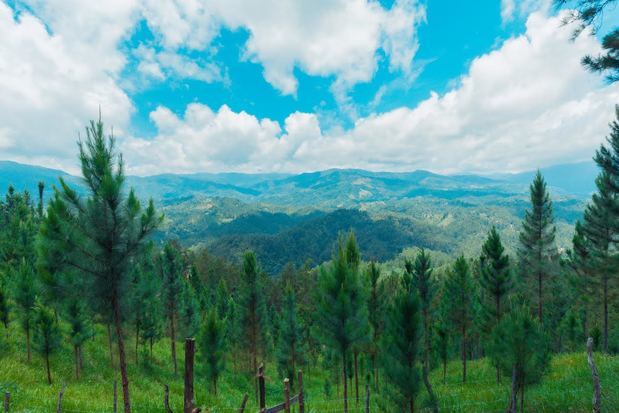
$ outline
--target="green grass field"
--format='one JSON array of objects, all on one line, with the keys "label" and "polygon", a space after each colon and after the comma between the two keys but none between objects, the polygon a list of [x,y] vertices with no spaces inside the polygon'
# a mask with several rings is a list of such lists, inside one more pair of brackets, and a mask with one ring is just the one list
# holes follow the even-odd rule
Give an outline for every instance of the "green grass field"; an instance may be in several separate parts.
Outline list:
[{"label": "green grass field", "polygon": [[[97,336],[83,349],[84,361],[83,376],[79,381],[75,379],[73,368],[73,354],[68,343],[52,357],[53,386],[48,386],[42,359],[34,353],[32,363],[26,363],[25,341],[17,323],[13,323],[8,333],[1,331],[0,346],[0,391],[11,393],[11,412],[55,412],[58,394],[63,382],[67,385],[63,401],[63,412],[112,412],[113,381],[119,382],[119,412],[121,401],[120,380],[116,369],[111,369],[106,336],[103,328],[98,325]],[[549,372],[541,383],[527,389],[525,404],[528,412],[590,412],[592,395],[590,375],[584,352],[559,355],[554,358]],[[432,374],[432,380],[443,412],[503,412],[508,398],[508,379],[504,378],[501,385],[496,385],[494,370],[485,359],[469,363],[469,381],[464,386],[461,382],[460,363],[455,361],[449,364],[445,383],[442,382],[442,373],[437,368]],[[164,383],[170,385],[170,402],[174,412],[182,412],[182,346],[179,344],[179,378],[173,375],[169,354],[169,342],[163,340],[154,347],[154,363],[135,365],[133,342],[130,337],[127,344],[129,354],[132,406],[135,413],[163,412]],[[217,398],[209,394],[207,384],[201,379],[199,365],[196,370],[196,396],[198,404],[205,407],[204,412],[237,412],[244,393],[250,393],[250,399],[245,412],[256,413],[257,407],[253,400],[253,383],[247,375],[229,372],[220,381]],[[325,395],[325,381],[329,374],[315,367],[304,373],[307,412],[342,412],[342,401],[337,386],[333,384],[329,395]],[[596,354],[596,360],[600,373],[604,396],[603,412],[619,412],[619,358]],[[267,365],[267,401],[269,406],[281,403],[283,391],[281,380],[272,366]],[[371,411],[379,412],[379,394],[372,392]],[[350,412],[363,412],[363,403],[355,404],[353,388]],[[422,389],[416,405],[423,411],[425,395]],[[233,368],[230,360],[228,367]]]}]

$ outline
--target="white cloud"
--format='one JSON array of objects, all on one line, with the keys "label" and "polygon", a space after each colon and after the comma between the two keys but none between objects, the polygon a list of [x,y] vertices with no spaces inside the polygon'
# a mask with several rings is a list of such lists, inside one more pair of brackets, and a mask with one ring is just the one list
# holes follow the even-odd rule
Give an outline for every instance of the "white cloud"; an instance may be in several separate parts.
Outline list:
[{"label": "white cloud", "polygon": [[581,56],[598,51],[600,46],[594,37],[583,35],[571,43],[571,28],[562,26],[560,17],[547,17],[539,12],[528,17],[526,34],[505,41],[498,49],[475,59],[454,89],[442,96],[434,94],[414,108],[402,108],[358,120],[350,131],[322,132],[314,114],[294,113],[287,118],[282,128],[275,122],[243,113],[235,113],[225,106],[215,112],[203,105],[190,105],[181,119],[163,107],[151,114],[160,133],[154,140],[126,139],[123,147],[132,170],[138,174],[166,171],[292,171],[315,170],[333,167],[358,167],[379,170],[406,170],[425,168],[443,172],[464,172],[516,171],[556,163],[588,159],[607,133],[607,124],[613,115],[614,105],[619,99],[619,85],[604,85],[599,78],[583,69],[580,63]]},{"label": "white cloud", "polygon": [[[84,120],[95,118],[101,105],[104,109],[104,115],[121,134],[133,109],[132,104],[122,89],[117,86],[113,73],[121,66],[122,55],[111,53],[107,55],[98,56],[98,48],[113,50],[111,38],[122,34],[110,28],[116,35],[104,30],[88,29],[90,21],[84,16],[76,16],[75,28],[61,34],[50,34],[44,24],[37,18],[26,12],[16,16],[11,8],[0,2],[0,99],[0,145],[2,149],[2,158],[40,163],[53,166],[74,167],[75,162],[71,162],[75,157],[77,133],[83,130]],[[92,50],[87,50],[76,43],[74,37],[83,25],[83,35],[91,42]],[[49,23],[53,29],[57,22]]]},{"label": "white cloud", "polygon": [[249,37],[245,45],[244,58],[262,65],[265,79],[283,94],[294,95],[299,84],[293,71],[296,67],[311,75],[336,77],[336,83],[347,89],[360,82],[370,81],[376,69],[378,48],[383,48],[389,57],[391,69],[407,72],[418,47],[416,32],[417,25],[425,19],[425,9],[414,0],[397,0],[391,9],[385,10],[378,2],[365,0],[318,0],[314,1],[276,0],[247,1],[241,0],[194,0],[186,2],[145,0],[144,14],[150,27],[169,49],[187,48],[201,50],[207,48],[222,26],[235,30],[242,29],[249,31]]},{"label": "white cloud", "polygon": [[503,23],[507,23],[511,21],[516,17],[525,18],[530,14],[536,11],[548,13],[552,5],[552,0],[501,0],[501,16]]}]

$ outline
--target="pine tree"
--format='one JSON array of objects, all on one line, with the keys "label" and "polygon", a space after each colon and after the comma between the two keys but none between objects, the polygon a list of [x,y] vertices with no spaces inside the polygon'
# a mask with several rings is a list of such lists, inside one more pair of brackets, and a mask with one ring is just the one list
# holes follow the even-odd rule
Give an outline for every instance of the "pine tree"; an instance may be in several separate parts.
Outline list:
[{"label": "pine tree", "polygon": [[571,276],[569,279],[577,295],[577,300],[576,304],[581,307],[584,315],[583,326],[585,336],[588,336],[590,320],[590,309],[591,303],[594,299],[595,283],[595,271],[592,265],[592,257],[589,242],[586,236],[583,224],[578,220],[575,225],[575,232],[572,241],[572,249],[567,252],[567,263],[572,270]]},{"label": "pine tree", "polygon": [[447,327],[445,322],[441,320],[437,325],[436,330],[435,341],[435,345],[436,351],[442,365],[443,385],[446,382],[447,364],[449,360],[449,354],[451,338]]},{"label": "pine tree", "polygon": [[368,320],[371,326],[372,333],[370,353],[371,357],[375,388],[378,388],[378,365],[377,361],[379,354],[381,337],[384,329],[385,303],[386,300],[384,286],[381,281],[381,274],[380,269],[377,263],[372,261],[366,270],[369,287],[368,302]]},{"label": "pine tree", "polygon": [[296,368],[305,363],[305,359],[306,347],[303,338],[304,329],[299,320],[295,293],[291,285],[287,285],[284,295],[284,300],[281,312],[279,325],[280,325],[277,347],[277,357],[278,367],[281,374],[290,379],[290,384],[294,389],[294,380],[296,373]]},{"label": "pine tree", "polygon": [[442,302],[445,307],[446,318],[460,336],[462,371],[462,382],[466,383],[468,344],[467,333],[473,321],[474,316],[473,309],[473,301],[475,294],[473,280],[468,263],[464,256],[460,256],[454,263],[447,275],[445,282]]},{"label": "pine tree", "polygon": [[207,313],[200,329],[198,350],[199,348],[200,357],[204,364],[206,376],[212,387],[213,393],[217,395],[217,384],[218,380],[225,368],[225,358],[226,340],[225,333],[226,329],[225,325],[225,321],[219,318],[216,311],[212,310]]},{"label": "pine tree", "polygon": [[183,282],[184,263],[178,248],[168,242],[164,247],[159,261],[162,278],[162,282],[163,298],[166,318],[168,322],[168,328],[171,346],[171,354],[174,374],[178,375],[178,370],[176,350],[177,330],[177,322],[179,307],[178,303],[181,297]]},{"label": "pine tree", "polygon": [[153,344],[162,337],[162,321],[164,317],[162,298],[162,279],[156,275],[155,265],[149,264],[149,260],[145,260],[139,268],[139,274],[134,294],[134,315],[136,319],[136,359],[138,342],[148,345],[150,358],[152,358]]},{"label": "pine tree", "polygon": [[413,282],[411,273],[405,272],[401,278],[399,287],[395,293],[392,303],[387,307],[386,314],[385,330],[382,339],[381,363],[385,378],[385,382],[390,383],[385,388],[386,397],[392,405],[390,411],[414,413],[415,398],[420,388],[420,377],[418,363],[418,356],[420,352],[420,341],[422,332],[420,324],[421,312],[419,300]]},{"label": "pine tree", "polygon": [[510,401],[508,412],[517,412],[517,395],[520,394],[521,412],[524,412],[524,398],[526,386],[539,381],[549,366],[551,354],[548,339],[539,322],[530,315],[530,310],[523,305],[514,309],[505,317],[501,321],[493,332],[488,350],[489,354],[495,365],[499,366],[501,372],[512,378],[512,383]]},{"label": "pine tree", "polygon": [[412,276],[413,285],[416,289],[420,299],[422,328],[423,336],[423,345],[422,376],[430,401],[431,408],[434,412],[438,412],[438,403],[431,384],[429,380],[430,360],[432,348],[432,334],[433,316],[432,311],[433,299],[437,289],[437,285],[432,275],[433,270],[430,256],[422,249],[417,255],[414,262],[407,260],[405,264],[406,273]]},{"label": "pine tree", "polygon": [[[353,273],[353,277],[361,282],[362,288],[357,292],[358,296],[352,297],[351,302],[353,313],[358,314],[363,313],[365,317],[364,322],[368,322],[369,318],[366,295],[361,277],[360,271],[361,255],[359,250],[354,232],[350,231],[346,241],[346,261],[350,271]],[[355,398],[357,405],[359,402],[359,397],[358,360],[360,351],[369,344],[369,336],[366,334],[358,339],[353,345],[353,372],[355,391]],[[366,326],[361,326],[369,331],[369,324]]]},{"label": "pine tree", "polygon": [[263,274],[258,264],[255,254],[251,252],[244,253],[242,271],[242,284],[240,285],[239,300],[237,308],[239,311],[239,325],[242,332],[242,339],[248,354],[250,355],[252,375],[257,372],[258,366],[258,359],[263,354],[265,349],[267,332],[266,332],[269,321],[264,296]]},{"label": "pine tree", "polygon": [[52,380],[50,364],[50,356],[59,348],[61,340],[61,332],[52,310],[45,306],[39,301],[34,307],[33,330],[34,333],[33,338],[34,348],[44,359],[46,368],[48,385],[52,385]]},{"label": "pine tree", "polygon": [[340,236],[336,253],[329,265],[321,267],[318,288],[318,311],[320,330],[324,343],[339,356],[342,367],[342,376],[344,387],[344,411],[348,413],[348,389],[347,382],[349,371],[348,366],[351,351],[360,343],[364,343],[368,337],[368,322],[367,305],[364,295],[363,286],[359,277],[358,271],[353,271],[348,259],[354,259],[354,253],[346,248],[346,241]]},{"label": "pine tree", "polygon": [[35,312],[34,307],[36,302],[37,294],[36,280],[34,271],[30,265],[24,260],[14,274],[13,300],[17,309],[19,320],[26,337],[27,362],[31,362],[31,334]]},{"label": "pine tree", "polygon": [[530,187],[530,193],[531,209],[526,211],[522,224],[523,227],[519,237],[519,246],[518,253],[523,279],[528,280],[527,287],[535,286],[538,309],[537,309],[539,321],[543,324],[543,287],[550,275],[549,265],[555,253],[555,238],[556,228],[553,224],[554,220],[552,205],[546,183],[538,169],[534,180]]},{"label": "pine tree", "polygon": [[218,312],[219,318],[225,318],[228,312],[228,306],[230,298],[230,294],[227,287],[224,279],[222,278],[219,282],[217,288],[215,296],[215,306]]},{"label": "pine tree", "polygon": [[8,332],[9,325],[10,319],[10,313],[9,304],[8,300],[9,294],[7,283],[4,278],[2,274],[0,274],[0,322]]},{"label": "pine tree", "polygon": [[118,347],[125,413],[131,412],[123,326],[124,317],[122,304],[129,293],[125,287],[130,281],[130,266],[135,256],[140,253],[146,239],[162,220],[157,216],[152,200],[144,210],[134,190],[126,190],[123,158],[115,152],[115,141],[113,137],[105,138],[103,124],[100,120],[92,123],[86,130],[86,141],[79,141],[80,162],[84,185],[87,193],[85,199],[75,191],[61,178],[60,185],[49,203],[40,234],[41,244],[40,253],[47,262],[58,258],[57,267],[79,272],[88,286],[85,290],[102,317],[113,321]]},{"label": "pine tree", "polygon": [[603,351],[608,352],[609,320],[609,302],[619,282],[616,249],[619,242],[617,236],[619,232],[619,106],[616,106],[616,119],[610,125],[611,131],[606,144],[601,145],[593,159],[602,170],[596,180],[597,193],[595,193],[585,211],[584,218],[584,230],[590,249],[593,266],[597,275],[597,283],[601,289],[602,299],[603,325]]},{"label": "pine tree", "polygon": [[179,308],[179,331],[183,337],[195,337],[200,327],[200,305],[195,291],[189,283],[185,282],[184,281],[182,290]]},{"label": "pine tree", "polygon": [[80,378],[83,362],[83,358],[82,353],[83,343],[94,336],[94,330],[88,313],[86,307],[83,302],[78,299],[74,298],[67,304],[66,315],[66,320],[69,326],[69,335],[70,341],[73,347],[74,353],[75,370],[76,378]]},{"label": "pine tree", "polygon": [[510,293],[512,286],[511,273],[509,267],[509,258],[505,251],[501,241],[500,236],[494,226],[489,233],[487,238],[482,247],[482,254],[480,259],[481,271],[480,283],[492,302],[488,308],[497,324],[506,310],[504,303],[506,296]]}]

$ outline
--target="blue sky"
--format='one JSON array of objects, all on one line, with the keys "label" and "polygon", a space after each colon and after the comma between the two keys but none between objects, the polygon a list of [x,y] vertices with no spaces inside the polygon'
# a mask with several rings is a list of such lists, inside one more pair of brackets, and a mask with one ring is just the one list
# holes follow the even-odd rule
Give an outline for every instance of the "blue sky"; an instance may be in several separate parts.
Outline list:
[{"label": "blue sky", "polygon": [[[473,2],[434,0],[318,0],[311,2],[296,0],[195,0],[180,2],[169,0],[110,0],[104,4],[74,0],[0,0],[0,84],[5,92],[0,101],[0,158],[76,170],[75,141],[84,125],[101,110],[106,124],[113,130],[131,173],[222,171],[263,172],[289,172],[354,167],[381,170],[427,169],[445,173],[517,171],[588,159],[604,137],[619,96],[618,87],[583,69],[579,61],[584,54],[600,52],[599,38],[586,32],[571,42],[572,27],[561,24],[568,12],[551,8],[549,0],[477,0]],[[619,10],[611,9],[599,31],[604,34],[619,18]]]},{"label": "blue sky", "polygon": [[[495,0],[479,0],[472,3],[434,0],[426,3],[427,22],[419,25],[418,32],[420,46],[415,58],[419,76],[412,82],[405,82],[402,73],[390,71],[388,62],[381,50],[376,52],[379,56],[377,69],[370,81],[356,84],[349,93],[358,108],[359,116],[366,116],[372,112],[383,112],[402,106],[413,107],[433,91],[443,93],[465,72],[472,59],[490,50],[503,40],[523,32],[525,27],[525,16],[518,15],[507,24],[501,20],[501,3]],[[150,112],[160,105],[165,105],[178,115],[182,115],[188,103],[202,102],[214,108],[225,104],[235,111],[243,111],[282,122],[293,111],[323,113],[325,127],[334,123],[349,128],[353,119],[339,110],[338,104],[330,90],[333,76],[311,76],[297,68],[294,75],[300,80],[296,96],[282,94],[264,79],[261,64],[242,60],[243,49],[250,35],[247,29],[228,30],[224,28],[214,40],[217,50],[209,59],[214,59],[224,67],[229,81],[209,83],[189,79],[166,79],[128,93],[136,105],[137,111],[132,118],[132,132],[144,136],[154,136],[157,132],[149,118]],[[155,37],[143,21],[127,42],[126,47],[130,49],[146,42],[153,42]],[[381,86],[400,81],[398,85],[385,94],[376,106],[372,103]],[[125,76],[141,76],[136,71],[136,61],[127,67]],[[384,8],[391,8],[394,1],[382,1]]]}]

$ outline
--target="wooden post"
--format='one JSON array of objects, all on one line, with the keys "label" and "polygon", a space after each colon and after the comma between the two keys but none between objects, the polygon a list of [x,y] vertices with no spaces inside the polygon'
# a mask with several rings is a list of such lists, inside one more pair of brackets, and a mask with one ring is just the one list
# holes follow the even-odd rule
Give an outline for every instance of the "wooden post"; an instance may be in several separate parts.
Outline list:
[{"label": "wooden post", "polygon": [[62,411],[62,400],[66,385],[67,384],[63,384],[61,389],[59,393],[57,407],[57,413],[61,413]]},{"label": "wooden post", "polygon": [[169,386],[166,384],[164,387],[164,405],[165,413],[173,413],[169,405]]},{"label": "wooden post", "polygon": [[5,392],[4,397],[4,412],[7,413],[9,412],[10,406],[10,394],[9,392]]},{"label": "wooden post", "polygon": [[245,394],[241,404],[241,406],[239,410],[239,413],[244,413],[245,407],[248,400],[248,394]]},{"label": "wooden post", "polygon": [[369,384],[366,384],[365,387],[366,392],[365,409],[365,413],[369,413],[370,411],[370,391]]},{"label": "wooden post", "polygon": [[192,413],[194,408],[194,366],[195,344],[195,339],[191,338],[186,338],[185,343],[185,361],[184,384],[184,413]]},{"label": "wooden post", "polygon": [[587,341],[587,347],[588,363],[591,370],[592,375],[593,387],[593,397],[592,401],[593,407],[593,413],[601,413],[601,391],[599,375],[593,357],[593,340],[590,336]]},{"label": "wooden post", "polygon": [[303,376],[302,370],[298,370],[298,384],[299,394],[298,398],[299,408],[299,413],[304,413],[305,411],[304,397]]},{"label": "wooden post", "polygon": [[264,368],[265,367],[261,364],[258,369],[258,373],[259,395],[259,403],[260,413],[262,413],[266,412],[265,388]]},{"label": "wooden post", "polygon": [[113,412],[116,413],[117,413],[117,381],[115,380],[113,384]]},{"label": "wooden post", "polygon": [[288,378],[284,378],[284,409],[285,413],[290,413],[290,383]]}]

